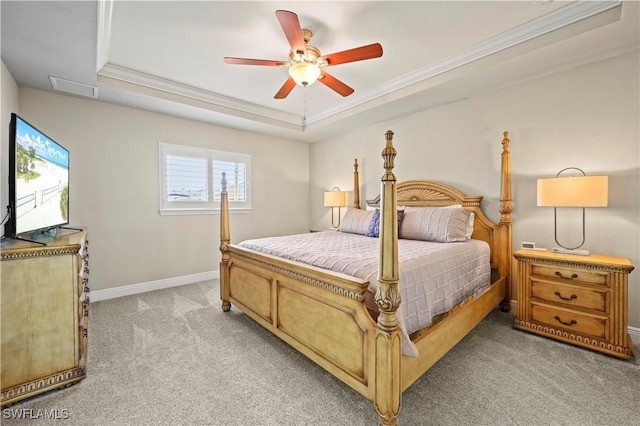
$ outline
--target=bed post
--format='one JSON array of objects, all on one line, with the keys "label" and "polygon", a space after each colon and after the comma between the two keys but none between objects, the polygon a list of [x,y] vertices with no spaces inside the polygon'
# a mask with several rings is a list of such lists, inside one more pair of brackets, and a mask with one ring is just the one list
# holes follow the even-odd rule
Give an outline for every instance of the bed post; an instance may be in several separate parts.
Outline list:
[{"label": "bed post", "polygon": [[359,180],[358,165],[357,159],[358,158],[354,159],[354,174],[353,178],[354,192],[354,197],[352,205],[353,208],[361,209],[360,202]]},{"label": "bed post", "polygon": [[380,311],[375,332],[375,390],[374,403],[376,411],[385,425],[395,425],[400,408],[401,400],[401,335],[398,324],[397,311],[401,301],[398,289],[399,274],[396,178],[393,173],[394,161],[396,151],[392,142],[393,133],[390,129],[385,133],[386,145],[382,153],[384,163],[385,173],[381,178],[380,227],[380,247],[378,281],[378,288],[374,299]]},{"label": "bed post", "polygon": [[227,312],[231,309],[231,304],[229,300],[229,264],[230,256],[228,250],[228,246],[230,242],[230,233],[229,218],[228,199],[226,173],[222,171],[221,190],[220,221],[220,249],[222,256],[220,264],[220,297],[222,301],[222,311]]},{"label": "bed post", "polygon": [[500,230],[500,249],[502,252],[500,258],[500,262],[498,266],[500,275],[507,278],[507,289],[505,299],[501,302],[500,307],[501,311],[506,312],[510,312],[511,290],[512,242],[511,215],[512,209],[511,186],[510,157],[509,145],[510,143],[508,132],[504,130],[502,144],[503,145],[501,171],[501,194],[499,211],[501,215],[499,224]]}]

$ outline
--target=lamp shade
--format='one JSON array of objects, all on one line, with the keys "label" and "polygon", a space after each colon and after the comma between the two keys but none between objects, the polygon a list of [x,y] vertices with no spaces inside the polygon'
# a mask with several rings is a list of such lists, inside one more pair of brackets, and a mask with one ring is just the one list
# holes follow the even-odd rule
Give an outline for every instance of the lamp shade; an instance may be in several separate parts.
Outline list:
[{"label": "lamp shade", "polygon": [[344,207],[348,205],[347,192],[343,191],[330,191],[324,193],[324,207]]},{"label": "lamp shade", "polygon": [[541,179],[537,179],[537,206],[558,207],[606,207],[608,204],[608,176],[571,176],[569,177],[560,177]]},{"label": "lamp shade", "polygon": [[319,67],[314,64],[306,62],[300,62],[293,65],[289,68],[289,72],[290,76],[298,85],[305,86],[313,84],[319,77],[321,72]]}]

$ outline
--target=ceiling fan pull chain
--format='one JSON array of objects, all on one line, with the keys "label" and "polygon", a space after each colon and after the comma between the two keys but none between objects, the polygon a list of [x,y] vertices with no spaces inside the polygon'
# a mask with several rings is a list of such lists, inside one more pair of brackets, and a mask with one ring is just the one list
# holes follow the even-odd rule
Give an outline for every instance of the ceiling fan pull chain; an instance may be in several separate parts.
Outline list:
[{"label": "ceiling fan pull chain", "polygon": [[303,87],[304,91],[303,100],[304,104],[303,123],[303,127],[305,127],[307,123],[308,107],[308,87]]}]

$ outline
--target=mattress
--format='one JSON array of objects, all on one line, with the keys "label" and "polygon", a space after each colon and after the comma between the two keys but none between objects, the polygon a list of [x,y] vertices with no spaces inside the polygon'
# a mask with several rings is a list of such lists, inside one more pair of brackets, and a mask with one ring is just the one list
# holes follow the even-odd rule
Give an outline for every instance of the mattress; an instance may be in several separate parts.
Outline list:
[{"label": "mattress", "polygon": [[[410,334],[431,325],[434,317],[447,312],[456,305],[464,301],[470,296],[477,296],[489,288],[491,275],[489,246],[485,241],[473,240],[462,242],[445,243],[400,239],[398,243],[398,255],[400,267],[399,286],[401,301],[397,316],[403,336],[403,354],[417,357],[417,350],[409,338]],[[379,255],[379,239],[342,232],[329,231],[247,240],[237,245],[245,248],[370,281],[369,291],[376,292]]]}]

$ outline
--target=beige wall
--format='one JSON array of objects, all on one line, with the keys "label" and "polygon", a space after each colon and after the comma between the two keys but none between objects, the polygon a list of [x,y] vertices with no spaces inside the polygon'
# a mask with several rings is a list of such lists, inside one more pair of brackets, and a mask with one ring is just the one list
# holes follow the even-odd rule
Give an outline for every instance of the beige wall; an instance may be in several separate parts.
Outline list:
[{"label": "beige wall", "polygon": [[[378,195],[382,166],[381,151],[384,145],[384,133],[388,128],[395,132],[395,145],[397,150],[396,173],[398,180],[421,179],[440,180],[458,187],[470,195],[486,195],[483,204],[492,220],[497,220],[500,191],[499,173],[502,131],[509,130],[512,141],[512,167],[514,210],[513,244],[515,249],[524,241],[534,241],[541,247],[554,247],[553,209],[536,207],[536,178],[553,176],[564,167],[579,167],[589,174],[605,174],[609,176],[609,207],[586,209],[586,248],[594,252],[628,257],[636,268],[640,269],[640,163],[639,52],[630,53],[489,93],[480,93],[468,99],[403,118],[390,120],[312,145],[310,157],[311,227],[327,227],[330,223],[329,211],[322,206],[322,192],[336,185],[345,190],[352,190],[352,162],[357,157],[361,166],[361,200]],[[640,270],[635,270],[629,277],[629,324],[640,328]],[[559,239],[564,245],[579,244],[581,237],[581,214],[579,210],[565,222],[559,222],[559,228],[570,232]]]},{"label": "beige wall", "polygon": [[[0,90],[1,95],[0,114],[0,136],[1,134],[0,167],[1,171],[0,176],[0,217],[4,217],[8,203],[8,149],[9,131],[10,113],[19,111],[19,89],[17,84],[3,62],[2,61],[0,70],[1,84]],[[0,234],[4,234],[4,227],[1,227]]]},{"label": "beige wall", "polygon": [[[500,144],[503,129],[511,132],[514,203],[514,249],[523,241],[534,241],[545,248],[554,246],[552,209],[535,207],[535,179],[553,175],[566,166],[579,167],[589,173],[610,175],[609,208],[587,210],[587,236],[585,247],[595,252],[628,257],[640,269],[640,158],[639,55],[637,51],[493,92],[481,93],[462,101],[361,129],[309,146],[295,142],[238,131],[142,111],[23,88],[15,95],[17,85],[2,66],[2,153],[6,152],[8,113],[20,106],[20,114],[71,150],[71,223],[88,226],[91,240],[91,277],[93,289],[105,289],[218,269],[218,215],[160,216],[157,211],[158,142],[180,143],[251,153],[254,185],[253,214],[232,214],[233,239],[298,232],[330,226],[329,210],[322,206],[322,192],[335,186],[352,191],[352,166],[354,157],[360,161],[362,200],[377,196],[382,168],[380,155],[386,129],[394,130],[397,150],[396,173],[399,180],[424,178],[444,181],[472,195],[485,194],[484,206],[491,219],[498,220]],[[640,328],[640,270],[630,275],[629,296],[629,324]],[[580,214],[559,227],[572,232],[564,236],[572,243],[580,234]],[[6,156],[2,156],[3,202],[6,206]]]},{"label": "beige wall", "polygon": [[20,87],[20,115],[70,150],[70,224],[87,226],[90,243],[91,289],[98,290],[219,270],[219,214],[162,216],[158,212],[158,143],[164,142],[246,153],[252,155],[252,212],[232,214],[232,242],[246,238],[308,231],[309,214],[308,181],[309,148],[307,144],[244,132],[124,107]]}]

